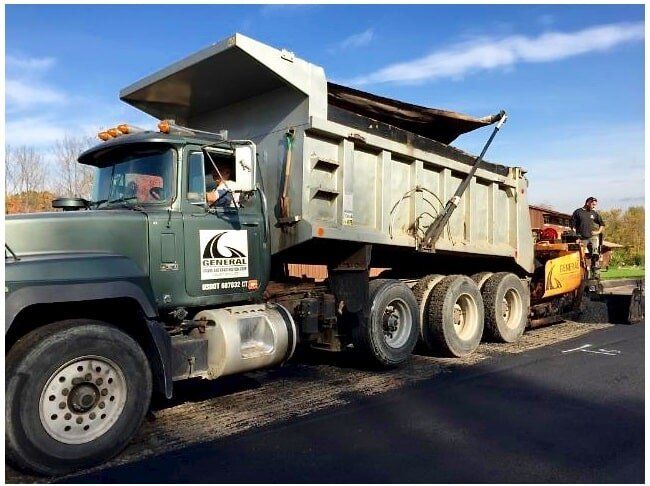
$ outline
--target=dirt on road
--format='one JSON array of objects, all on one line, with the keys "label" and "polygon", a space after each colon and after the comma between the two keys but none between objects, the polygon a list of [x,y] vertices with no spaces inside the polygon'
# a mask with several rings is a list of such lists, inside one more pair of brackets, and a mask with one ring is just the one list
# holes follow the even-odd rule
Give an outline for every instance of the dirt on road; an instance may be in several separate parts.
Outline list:
[{"label": "dirt on road", "polygon": [[[347,355],[312,353],[300,356],[281,368],[225,378],[212,382],[185,382],[176,384],[175,397],[172,401],[156,405],[132,443],[115,459],[95,469],[126,463],[200,442],[205,442],[334,407],[342,406],[360,398],[390,391],[423,380],[434,379],[438,374],[453,372],[453,368],[471,366],[486,359],[505,354],[520,353],[577,337],[612,325],[601,323],[580,323],[568,321],[559,324],[526,332],[519,342],[512,344],[484,343],[471,356],[459,359],[414,355],[408,364],[396,370],[382,371],[363,369]],[[45,478],[39,478],[22,474],[6,466],[4,479],[10,483],[43,482]]]}]

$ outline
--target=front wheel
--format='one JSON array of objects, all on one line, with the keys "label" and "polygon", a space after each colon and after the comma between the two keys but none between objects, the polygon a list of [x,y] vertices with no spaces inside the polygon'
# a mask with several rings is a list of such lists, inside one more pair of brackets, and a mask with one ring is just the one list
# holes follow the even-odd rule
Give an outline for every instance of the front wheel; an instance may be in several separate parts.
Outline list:
[{"label": "front wheel", "polygon": [[9,352],[6,359],[6,451],[9,461],[19,468],[46,475],[63,474],[95,465],[109,459],[124,448],[139,428],[148,409],[151,397],[152,379],[148,361],[141,348],[132,338],[113,326],[101,322],[88,320],[71,320],[58,322],[36,330],[21,338]]}]

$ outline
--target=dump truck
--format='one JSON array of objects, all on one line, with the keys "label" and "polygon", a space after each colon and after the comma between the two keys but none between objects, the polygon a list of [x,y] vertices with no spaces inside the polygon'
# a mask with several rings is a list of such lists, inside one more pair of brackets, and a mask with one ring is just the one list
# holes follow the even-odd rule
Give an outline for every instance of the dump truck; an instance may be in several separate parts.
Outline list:
[{"label": "dump truck", "polygon": [[[96,168],[92,199],[57,199],[49,213],[12,215],[6,218],[6,454],[13,466],[42,474],[61,474],[101,463],[120,452],[137,432],[154,396],[171,398],[178,380],[208,379],[281,365],[291,358],[298,346],[357,355],[361,366],[390,367],[405,363],[419,341],[430,354],[465,357],[485,339],[515,342],[528,326],[549,322],[578,308],[587,273],[584,252],[576,241],[534,241],[529,218],[526,170],[485,161],[484,152],[477,158],[450,145],[460,135],[493,124],[490,143],[505,120],[504,112],[481,118],[409,104],[326,81],[324,70],[292,54],[236,34],[129,86],[120,93],[120,99],[159,120],[158,129],[147,130],[123,124],[98,134],[102,142],[80,155],[79,162]],[[286,268],[295,264],[325,265],[328,279],[320,282],[290,276]],[[385,269],[375,278],[370,278],[371,269]]]}]

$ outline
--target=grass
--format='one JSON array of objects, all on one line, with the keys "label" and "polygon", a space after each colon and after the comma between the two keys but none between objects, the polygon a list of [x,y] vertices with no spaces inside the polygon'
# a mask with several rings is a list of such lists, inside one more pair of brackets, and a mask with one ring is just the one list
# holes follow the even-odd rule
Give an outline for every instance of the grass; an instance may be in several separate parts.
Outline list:
[{"label": "grass", "polygon": [[607,271],[603,271],[600,275],[602,279],[606,280],[615,279],[638,278],[644,278],[645,274],[645,270],[644,267],[628,267],[614,268],[610,267]]}]

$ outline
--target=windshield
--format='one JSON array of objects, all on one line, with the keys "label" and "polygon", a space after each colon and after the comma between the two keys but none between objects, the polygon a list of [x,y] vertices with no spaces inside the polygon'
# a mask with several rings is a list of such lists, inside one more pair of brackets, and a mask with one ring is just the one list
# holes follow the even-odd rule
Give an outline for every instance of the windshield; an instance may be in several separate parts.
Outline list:
[{"label": "windshield", "polygon": [[113,202],[131,202],[137,204],[158,204],[170,202],[174,195],[174,187],[173,168],[174,154],[173,149],[167,147],[163,148],[157,147],[113,154],[109,153],[102,160],[102,166],[97,169],[93,190],[92,199],[100,205],[108,205]]}]

